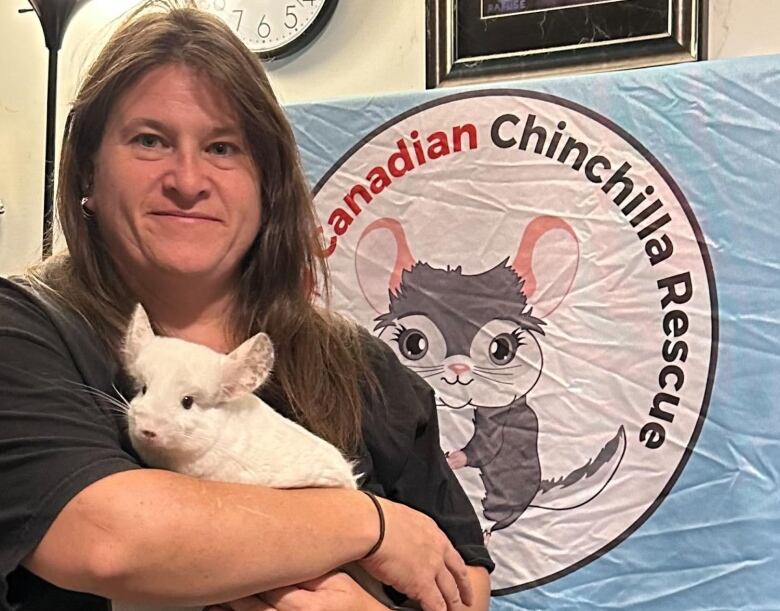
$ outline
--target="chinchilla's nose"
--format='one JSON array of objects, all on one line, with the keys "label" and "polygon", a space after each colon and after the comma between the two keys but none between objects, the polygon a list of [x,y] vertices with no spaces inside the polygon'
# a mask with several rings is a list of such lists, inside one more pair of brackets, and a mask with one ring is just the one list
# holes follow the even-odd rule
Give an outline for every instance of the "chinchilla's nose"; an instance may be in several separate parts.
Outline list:
[{"label": "chinchilla's nose", "polygon": [[141,431],[142,436],[146,438],[147,439],[153,439],[157,437],[156,433],[150,430],[145,429]]},{"label": "chinchilla's nose", "polygon": [[471,368],[469,365],[461,363],[454,363],[447,366],[452,371],[457,375],[462,375],[462,374],[470,372]]}]

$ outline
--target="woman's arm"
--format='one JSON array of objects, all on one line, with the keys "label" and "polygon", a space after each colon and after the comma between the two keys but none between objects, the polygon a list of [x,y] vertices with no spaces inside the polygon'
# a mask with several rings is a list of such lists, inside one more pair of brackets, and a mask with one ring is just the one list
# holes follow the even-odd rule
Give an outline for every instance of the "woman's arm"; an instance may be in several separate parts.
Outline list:
[{"label": "woman's arm", "polygon": [[126,600],[152,600],[174,604],[228,600],[317,576],[366,552],[377,538],[376,513],[369,500],[359,493],[339,490],[283,491],[260,487],[204,481],[165,471],[146,469],[113,474],[87,487],[67,504],[25,564],[28,569],[60,587]]},{"label": "woman's arm", "polygon": [[[112,599],[180,605],[212,604],[315,578],[343,564],[363,557],[379,536],[376,508],[361,492],[330,489],[280,490],[253,486],[204,481],[164,471],[146,469],[119,473],[102,479],[84,489],[66,505],[24,565],[39,576],[63,588],[94,593]],[[437,575],[449,573],[470,600],[465,565],[452,561],[457,554],[443,535],[427,517],[399,504],[383,502],[387,524],[385,541],[373,559],[382,566],[381,578],[403,586],[407,595],[432,599],[438,594]]]}]

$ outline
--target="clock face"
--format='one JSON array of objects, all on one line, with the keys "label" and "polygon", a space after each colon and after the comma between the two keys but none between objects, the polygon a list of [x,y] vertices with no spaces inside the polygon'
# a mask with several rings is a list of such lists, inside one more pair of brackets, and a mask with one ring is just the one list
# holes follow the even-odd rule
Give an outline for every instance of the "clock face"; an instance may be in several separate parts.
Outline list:
[{"label": "clock face", "polygon": [[197,0],[197,6],[223,19],[228,25],[249,48],[263,57],[280,57],[298,50],[310,42],[322,28],[333,12],[338,0]]}]

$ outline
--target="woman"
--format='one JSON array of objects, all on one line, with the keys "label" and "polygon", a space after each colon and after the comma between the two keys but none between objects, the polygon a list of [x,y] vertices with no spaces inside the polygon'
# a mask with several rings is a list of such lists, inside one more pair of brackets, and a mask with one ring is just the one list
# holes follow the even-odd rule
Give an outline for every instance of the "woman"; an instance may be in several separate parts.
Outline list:
[{"label": "woman", "polygon": [[[328,295],[327,272],[315,231],[316,221],[291,132],[258,61],[222,23],[194,9],[140,10],[131,16],[106,45],[85,79],[68,119],[63,143],[58,191],[59,216],[70,252],[46,262],[20,283],[0,282],[0,484],[6,497],[0,509],[0,609],[105,609],[109,598],[181,605],[218,604],[233,610],[372,609],[379,605],[346,576],[328,571],[358,559],[370,574],[429,609],[488,608],[490,562],[472,508],[440,454],[431,390],[370,337],[314,304],[314,294]],[[131,311],[137,301],[143,304],[159,332],[228,352],[259,329],[269,334],[276,348],[275,375],[261,390],[266,401],[359,460],[365,488],[381,495],[378,508],[365,493],[342,490],[281,490],[195,480],[175,473],[141,468],[117,415],[91,389],[110,392],[114,383],[124,389],[117,353]],[[386,522],[381,536],[378,509]]]}]

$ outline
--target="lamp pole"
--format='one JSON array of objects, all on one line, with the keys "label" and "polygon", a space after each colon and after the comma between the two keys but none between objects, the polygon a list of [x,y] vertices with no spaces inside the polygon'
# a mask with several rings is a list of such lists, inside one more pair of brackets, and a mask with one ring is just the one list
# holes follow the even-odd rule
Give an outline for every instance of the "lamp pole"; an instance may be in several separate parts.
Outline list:
[{"label": "lamp pole", "polygon": [[67,26],[75,12],[89,0],[28,0],[33,9],[21,9],[20,13],[33,11],[37,14],[44,33],[45,44],[49,52],[47,98],[46,139],[45,159],[42,253],[44,259],[52,254],[53,236],[53,210],[56,115],[58,55]]}]

